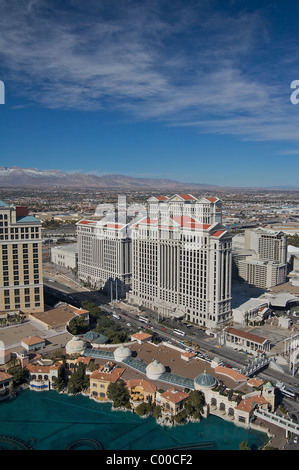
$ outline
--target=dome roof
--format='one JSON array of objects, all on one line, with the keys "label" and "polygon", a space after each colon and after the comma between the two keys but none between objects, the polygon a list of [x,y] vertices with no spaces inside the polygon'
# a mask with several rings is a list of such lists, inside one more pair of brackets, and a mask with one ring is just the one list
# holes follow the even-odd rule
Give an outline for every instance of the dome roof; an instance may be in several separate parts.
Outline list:
[{"label": "dome roof", "polygon": [[150,378],[155,379],[159,377],[160,375],[164,373],[166,369],[165,369],[164,365],[155,359],[154,361],[149,364],[146,368],[146,375]]},{"label": "dome roof", "polygon": [[99,334],[95,332],[91,331],[89,331],[84,335],[84,339],[87,341],[91,342],[99,337]]},{"label": "dome roof", "polygon": [[114,357],[116,361],[121,361],[126,358],[131,356],[131,353],[130,349],[122,344],[114,351]]},{"label": "dome roof", "polygon": [[212,376],[205,371],[205,372],[196,377],[194,381],[197,386],[201,388],[213,388],[217,383],[217,379]]},{"label": "dome roof", "polygon": [[73,337],[66,345],[66,352],[69,354],[76,354],[80,353],[85,349],[86,345],[84,341],[77,337]]}]

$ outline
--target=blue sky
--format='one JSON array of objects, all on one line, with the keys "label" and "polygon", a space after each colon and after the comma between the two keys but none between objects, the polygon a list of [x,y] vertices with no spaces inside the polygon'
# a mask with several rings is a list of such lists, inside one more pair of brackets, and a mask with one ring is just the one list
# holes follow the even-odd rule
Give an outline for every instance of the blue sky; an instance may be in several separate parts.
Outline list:
[{"label": "blue sky", "polygon": [[115,173],[139,177],[151,177],[175,179],[180,181],[221,185],[263,187],[289,185],[299,187],[299,106],[291,103],[291,82],[299,79],[299,37],[298,32],[299,2],[239,0],[58,0],[0,0],[0,79],[5,83],[5,104],[0,106],[0,165],[28,167],[99,174]]}]

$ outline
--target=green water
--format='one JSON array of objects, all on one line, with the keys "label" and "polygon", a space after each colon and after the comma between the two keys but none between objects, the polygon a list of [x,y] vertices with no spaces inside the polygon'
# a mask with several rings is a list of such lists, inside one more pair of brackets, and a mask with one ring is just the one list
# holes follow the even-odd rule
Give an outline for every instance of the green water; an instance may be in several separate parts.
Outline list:
[{"label": "green water", "polygon": [[[219,418],[212,416],[197,423],[192,423],[172,428],[159,426],[153,418],[141,418],[131,412],[111,411],[111,404],[106,403],[101,404],[81,395],[75,396],[61,395],[54,391],[44,392],[36,392],[27,390],[22,392],[14,399],[0,403],[0,435],[13,436],[29,443],[35,450],[64,450],[71,442],[84,438],[94,439],[100,442],[105,450],[158,450],[196,444],[199,448],[221,450],[238,450],[241,442],[245,440],[252,449],[259,449],[266,440],[266,434],[240,428]],[[0,448],[7,448],[0,440]],[[85,448],[82,442],[80,450]]]}]

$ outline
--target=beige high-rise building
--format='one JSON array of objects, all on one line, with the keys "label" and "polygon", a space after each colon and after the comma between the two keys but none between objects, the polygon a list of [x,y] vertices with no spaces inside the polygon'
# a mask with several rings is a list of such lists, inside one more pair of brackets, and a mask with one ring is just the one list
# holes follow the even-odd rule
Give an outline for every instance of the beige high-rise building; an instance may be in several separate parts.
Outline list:
[{"label": "beige high-rise building", "polygon": [[28,215],[28,208],[21,206],[9,205],[0,200],[0,310],[5,312],[19,310],[23,312],[44,312],[43,282],[42,263],[42,248],[41,229],[42,223],[34,217]]},{"label": "beige high-rise building", "polygon": [[234,254],[234,263],[238,276],[246,281],[250,285],[265,289],[281,284],[286,282],[287,274],[287,236],[281,231],[271,231],[261,228],[245,231],[245,242],[244,251],[240,250]]}]

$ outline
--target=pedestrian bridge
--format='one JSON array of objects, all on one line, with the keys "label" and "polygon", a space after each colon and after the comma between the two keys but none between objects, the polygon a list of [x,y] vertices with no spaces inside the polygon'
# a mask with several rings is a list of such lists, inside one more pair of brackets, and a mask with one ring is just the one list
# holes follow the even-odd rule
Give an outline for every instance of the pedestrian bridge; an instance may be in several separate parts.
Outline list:
[{"label": "pedestrian bridge", "polygon": [[262,419],[278,426],[286,430],[286,435],[290,432],[294,434],[299,435],[299,425],[296,423],[286,418],[276,415],[278,414],[272,413],[263,409],[256,409],[258,410],[254,410],[254,415]]},{"label": "pedestrian bridge", "polygon": [[242,369],[240,372],[248,377],[249,377],[257,373],[261,368],[265,367],[269,364],[270,360],[267,356],[260,356],[262,357],[258,357],[253,361]]}]

